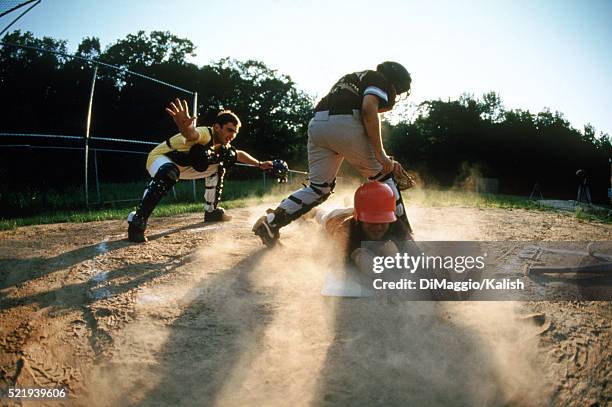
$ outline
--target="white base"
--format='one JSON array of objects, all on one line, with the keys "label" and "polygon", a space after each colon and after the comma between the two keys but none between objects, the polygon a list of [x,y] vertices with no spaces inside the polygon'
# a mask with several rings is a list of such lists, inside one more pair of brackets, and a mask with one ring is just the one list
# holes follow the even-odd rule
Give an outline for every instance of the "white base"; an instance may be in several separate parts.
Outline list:
[{"label": "white base", "polygon": [[324,284],[321,293],[324,296],[362,298],[372,296],[373,291],[359,283],[356,278],[352,276],[350,271],[342,273],[336,273],[328,271],[325,276]]}]

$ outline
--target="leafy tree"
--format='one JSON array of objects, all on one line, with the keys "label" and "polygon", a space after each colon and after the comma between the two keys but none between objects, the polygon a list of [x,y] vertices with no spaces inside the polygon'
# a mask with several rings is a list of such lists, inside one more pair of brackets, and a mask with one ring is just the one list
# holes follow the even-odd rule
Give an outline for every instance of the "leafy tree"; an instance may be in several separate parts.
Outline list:
[{"label": "leafy tree", "polygon": [[578,168],[586,169],[592,186],[594,199],[606,202],[605,192],[608,184],[609,170],[608,158],[612,156],[612,150],[609,138],[605,133],[595,137],[595,129],[587,124],[582,132],[574,129],[560,112],[551,112],[548,108],[536,114],[523,110],[504,110],[500,96],[490,91],[479,100],[466,93],[457,100],[435,100],[422,103],[414,120],[401,122],[391,127],[388,146],[391,152],[409,166],[419,171],[425,179],[436,184],[449,186],[457,182],[465,166],[480,168],[482,176],[499,178],[502,192],[528,195],[535,182],[539,182],[547,197],[555,196],[575,199],[576,178],[574,174]]},{"label": "leafy tree", "polygon": [[499,95],[494,92],[488,92],[483,95],[482,100],[479,104],[482,111],[482,118],[486,121],[497,123],[504,119],[503,118],[504,110],[501,98]]},{"label": "leafy tree", "polygon": [[[500,94],[489,92],[478,98],[467,93],[454,100],[428,100],[417,106],[415,115],[395,114],[393,122],[384,125],[387,148],[395,157],[410,167],[419,170],[429,182],[449,186],[457,182],[465,167],[479,167],[483,176],[499,178],[501,192],[527,195],[538,180],[546,197],[575,198],[575,172],[579,167],[588,171],[595,201],[606,201],[612,145],[609,135],[597,132],[589,123],[580,131],[572,127],[563,114],[546,109],[537,113],[519,109],[505,110]],[[240,61],[228,58],[201,67],[186,61],[195,54],[195,45],[189,40],[162,31],[140,32],[128,36],[103,49],[97,37],[85,37],[77,47],[75,55],[116,65],[198,93],[199,124],[210,124],[220,109],[231,109],[241,117],[243,126],[235,144],[261,158],[285,158],[293,168],[306,163],[306,127],[313,110],[313,99],[298,88],[291,78],[272,69],[259,60]],[[13,31],[2,38],[5,42],[27,45],[54,52],[0,45],[0,90],[9,102],[4,103],[1,131],[8,132],[83,135],[95,62],[91,63],[58,55],[66,52],[66,41],[47,37],[37,38],[30,32]],[[96,75],[91,135],[160,142],[177,130],[164,111],[167,102],[177,97],[191,99],[190,95],[145,79],[100,65]],[[53,154],[39,150],[34,151],[1,149],[0,154],[0,198],[3,189],[36,188],[44,189],[55,184],[79,184],[82,180],[82,152],[57,151]],[[144,175],[144,157],[107,154],[99,156],[100,167],[104,169],[102,181],[123,181],[141,179]],[[93,146],[118,149],[116,144],[97,142]],[[19,143],[24,140],[3,138],[4,144]],[[131,144],[120,148],[139,149]],[[47,143],[56,146],[61,142],[54,140]],[[242,170],[236,177],[249,173]],[[38,165],[22,165],[27,161]],[[38,168],[46,168],[43,175]]]},{"label": "leafy tree", "polygon": [[[201,68],[185,60],[194,54],[195,47],[192,42],[165,32],[140,32],[129,35],[103,50],[97,37],[85,37],[77,47],[76,56],[113,64],[199,93],[200,124],[209,124],[221,108],[233,109],[240,116],[244,124],[236,145],[264,158],[283,157],[294,164],[305,159],[305,130],[312,108],[312,99],[297,89],[292,79],[269,68],[262,62],[224,59]],[[84,135],[87,110],[95,63],[61,56],[49,52],[5,46],[0,46],[0,90],[17,102],[5,104],[2,132]],[[173,88],[100,65],[95,85],[91,136],[160,142],[177,130],[164,111],[165,104],[177,97],[191,100],[191,96]],[[19,155],[6,155],[3,149],[0,172],[7,188],[21,188],[25,185],[40,187],[58,184],[77,184],[82,182],[83,154],[79,151],[50,153],[39,150],[22,150]],[[143,156],[121,156],[108,154],[98,155],[100,168],[104,168],[102,182],[141,179],[145,173]],[[4,36],[3,41],[27,45],[62,53],[66,53],[66,41],[46,38],[39,39],[29,32],[16,31]],[[91,147],[139,149],[133,145],[118,145],[95,141]],[[30,158],[36,156],[37,166],[22,167],[23,154]],[[62,140],[36,140],[36,144],[62,145]],[[4,139],[5,143],[23,143],[23,139]],[[39,167],[49,168],[42,177]]]},{"label": "leafy tree", "polygon": [[169,32],[153,31],[148,35],[143,31],[139,31],[135,34],[128,34],[125,39],[120,40],[106,49],[101,57],[104,62],[124,68],[138,71],[143,68],[166,62],[179,65],[184,64],[186,57],[195,55],[195,46],[190,40],[177,37]]},{"label": "leafy tree", "polygon": [[101,53],[101,48],[99,38],[95,37],[85,37],[78,46],[77,51],[75,55],[85,58],[92,59],[98,59]]},{"label": "leafy tree", "polygon": [[279,74],[266,66],[263,62],[251,60],[243,62],[226,58],[203,69],[203,75],[211,86],[201,89],[204,100],[211,101],[206,108],[214,113],[221,108],[229,108],[238,114],[242,122],[241,134],[235,143],[240,146],[265,158],[281,158],[297,160],[305,156],[306,138],[306,126],[312,114],[313,100],[303,92],[298,90],[289,76]]}]

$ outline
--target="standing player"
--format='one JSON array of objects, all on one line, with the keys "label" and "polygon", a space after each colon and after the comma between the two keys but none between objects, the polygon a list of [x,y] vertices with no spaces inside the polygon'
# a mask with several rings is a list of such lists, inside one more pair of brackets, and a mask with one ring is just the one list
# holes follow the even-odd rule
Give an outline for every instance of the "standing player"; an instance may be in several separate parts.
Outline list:
[{"label": "standing player", "polygon": [[396,95],[409,94],[411,83],[410,73],[400,64],[395,62],[384,62],[376,67],[376,71],[369,70],[348,74],[341,78],[317,105],[315,115],[309,123],[308,134],[309,185],[293,193],[274,210],[263,216],[253,225],[253,232],[268,246],[273,246],[280,236],[279,229],[307,212],[327,199],[333,191],[337,172],[344,158],[363,176],[371,180],[377,180],[388,184],[394,193],[397,202],[395,214],[409,227],[402,199],[393,177],[393,170],[399,171],[399,164],[386,154],[382,143],[379,113],[391,110],[396,102]]},{"label": "standing player", "polygon": [[226,221],[231,219],[218,204],[222,190],[225,170],[237,161],[247,164],[254,165],[263,170],[272,168],[272,161],[261,162],[242,150],[237,150],[230,145],[237,135],[241,124],[237,116],[229,110],[220,111],[211,127],[196,127],[196,116],[190,116],[187,102],[176,99],[166,110],[173,119],[180,133],[173,136],[161,143],[149,153],[146,165],[147,170],[153,178],[145,190],[143,197],[135,211],[131,212],[128,217],[128,240],[135,242],[147,242],[145,234],[148,219],[157,204],[180,179],[205,179],[205,221]]}]

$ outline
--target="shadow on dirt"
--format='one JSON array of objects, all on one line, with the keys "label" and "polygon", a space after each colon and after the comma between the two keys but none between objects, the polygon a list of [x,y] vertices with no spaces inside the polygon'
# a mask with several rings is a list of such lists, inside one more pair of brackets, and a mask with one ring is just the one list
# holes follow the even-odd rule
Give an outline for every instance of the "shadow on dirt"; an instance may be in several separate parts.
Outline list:
[{"label": "shadow on dirt", "polygon": [[179,266],[179,264],[172,263],[172,268],[160,268],[158,263],[135,264],[105,272],[104,284],[100,284],[99,280],[93,279],[80,283],[70,284],[54,290],[18,298],[0,298],[0,309],[7,310],[12,308],[30,305],[35,305],[40,309],[45,309],[50,315],[57,316],[72,310],[82,311],[84,320],[91,333],[89,340],[91,346],[95,354],[100,354],[112,341],[111,337],[98,326],[98,320],[102,317],[107,317],[113,314],[112,308],[105,308],[104,304],[106,300],[110,300],[151,281]]},{"label": "shadow on dirt", "polygon": [[[109,241],[104,240],[98,243],[82,247],[72,250],[64,252],[57,256],[49,258],[44,257],[22,258],[12,258],[0,259],[0,290],[22,284],[27,281],[40,278],[63,269],[68,269],[78,264],[92,259],[102,253],[108,253],[133,245],[138,245],[138,243],[129,242],[126,238]],[[201,222],[150,235],[148,240],[153,241],[161,238],[192,229],[202,228],[205,223]],[[214,225],[211,223],[206,223],[206,225]]]},{"label": "shadow on dirt", "polygon": [[433,302],[409,302],[390,304],[383,301],[353,300],[339,300],[336,308],[335,337],[327,352],[325,363],[320,373],[313,405],[334,406],[338,405],[355,406],[395,406],[418,405],[428,406],[469,405],[504,405],[502,392],[495,369],[486,353],[486,348],[478,337],[460,327],[444,323],[434,317]]},{"label": "shadow on dirt", "polygon": [[[256,350],[267,325],[272,319],[274,308],[270,297],[267,293],[255,290],[250,280],[250,273],[256,268],[262,257],[266,253],[266,249],[258,249],[234,266],[217,274],[195,289],[200,293],[187,308],[169,327],[171,333],[164,346],[157,354],[160,355],[156,369],[161,376],[156,387],[149,392],[139,404],[144,405],[158,405],[161,400],[163,405],[212,405],[216,395],[227,383],[229,377],[235,370],[244,368],[257,354]],[[218,295],[208,295],[213,292]]]},{"label": "shadow on dirt", "polygon": [[[301,395],[313,405],[389,406],[420,405],[442,406],[451,405],[505,405],[504,394],[493,363],[487,354],[487,348],[475,334],[463,328],[437,319],[434,302],[410,302],[388,303],[385,298],[367,299],[348,299],[328,298],[330,307],[324,307],[335,314],[333,341],[328,347],[322,369],[308,373],[318,378],[315,389]],[[268,392],[278,395],[282,390],[262,379],[258,388],[244,389],[244,382],[254,374],[251,370],[256,359],[275,350],[264,348],[266,332],[276,314],[273,294],[255,289],[249,274],[260,265],[265,250],[259,250],[248,256],[234,267],[221,272],[198,288],[201,293],[169,328],[170,336],[158,354],[155,372],[162,377],[154,388],[140,401],[139,405],[223,405],[233,400],[237,406],[265,400]],[[297,348],[295,356],[304,359],[304,365],[310,365],[309,360],[314,355],[302,354]],[[288,384],[294,380],[288,371]],[[280,367],[268,366],[271,371]],[[213,292],[224,295],[207,295]],[[295,394],[286,397],[295,399]]]}]

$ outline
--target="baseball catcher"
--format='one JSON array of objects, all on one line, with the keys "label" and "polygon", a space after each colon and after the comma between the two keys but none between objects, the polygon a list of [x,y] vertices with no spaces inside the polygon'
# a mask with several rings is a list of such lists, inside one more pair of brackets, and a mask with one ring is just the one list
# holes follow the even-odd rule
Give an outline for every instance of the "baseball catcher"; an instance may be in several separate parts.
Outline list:
[{"label": "baseball catcher", "polygon": [[204,206],[205,211],[204,218],[205,222],[218,221],[227,221],[232,218],[218,205],[221,197],[225,170],[238,162],[255,166],[263,170],[272,169],[272,161],[259,161],[244,151],[235,149],[231,144],[237,135],[241,124],[239,118],[232,112],[228,110],[221,111],[216,117],[212,127],[196,127],[196,116],[190,116],[187,101],[177,99],[166,108],[167,113],[172,117],[180,133],[170,137],[158,145],[149,153],[146,165],[147,170],[152,177],[136,210],[131,212],[128,217],[128,240],[135,242],[147,242],[145,234],[148,219],[157,204],[180,179],[205,179]]}]

